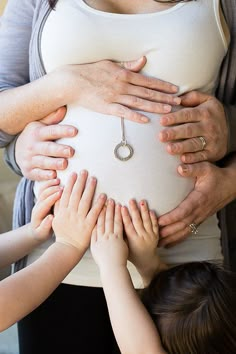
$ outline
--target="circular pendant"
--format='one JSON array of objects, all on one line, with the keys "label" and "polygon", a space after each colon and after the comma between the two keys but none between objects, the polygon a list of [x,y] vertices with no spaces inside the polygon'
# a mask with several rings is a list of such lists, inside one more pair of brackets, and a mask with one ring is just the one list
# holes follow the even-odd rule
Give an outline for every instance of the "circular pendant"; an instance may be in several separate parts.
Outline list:
[{"label": "circular pendant", "polygon": [[121,161],[126,161],[130,159],[133,155],[134,151],[132,147],[132,146],[125,142],[121,142],[115,147],[114,152],[115,157]]}]

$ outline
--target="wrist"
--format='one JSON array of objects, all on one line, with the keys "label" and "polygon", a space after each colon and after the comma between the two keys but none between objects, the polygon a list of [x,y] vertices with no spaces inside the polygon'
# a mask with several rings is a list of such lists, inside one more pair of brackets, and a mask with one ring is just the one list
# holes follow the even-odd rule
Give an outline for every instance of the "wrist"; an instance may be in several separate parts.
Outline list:
[{"label": "wrist", "polygon": [[102,281],[108,279],[116,279],[116,277],[120,275],[128,272],[127,265],[123,264],[102,264],[104,265],[99,265],[99,270],[101,278]]},{"label": "wrist", "polygon": [[59,253],[62,256],[71,260],[73,264],[74,263],[77,264],[82,257],[84,255],[85,251],[81,250],[74,246],[68,243],[62,242],[57,240],[49,247]]},{"label": "wrist", "polygon": [[[75,73],[73,70],[73,65],[68,64],[70,65],[65,65],[59,68],[54,70],[51,74],[53,77],[53,81],[55,92],[54,97],[55,95],[59,103],[60,101],[60,106],[64,106],[68,104],[73,102],[75,99],[74,95],[78,96],[78,86],[79,88],[78,81],[80,76],[77,73],[76,78],[76,83],[75,80]],[[79,65],[77,65],[77,72],[79,69]]]},{"label": "wrist", "polygon": [[28,239],[30,240],[34,247],[41,244],[46,240],[44,239],[40,239],[40,238],[37,233],[36,230],[32,224],[33,223],[29,223],[25,225],[25,232]]},{"label": "wrist", "polygon": [[80,245],[80,244],[72,240],[69,240],[69,241],[61,237],[56,237],[55,245],[56,244],[57,244],[61,247],[71,248],[71,253],[72,251],[83,255],[86,251],[88,247]]},{"label": "wrist", "polygon": [[235,182],[236,178],[236,157],[233,157],[226,165],[223,169],[224,180],[226,181],[228,188],[227,187],[229,202],[230,202],[235,199],[236,199],[236,186]]},{"label": "wrist", "polygon": [[150,282],[155,274],[162,271],[168,267],[161,261],[160,257],[156,254],[150,259],[149,257],[149,261],[142,264],[139,264],[135,265],[137,269],[143,280],[144,285],[147,286]]}]

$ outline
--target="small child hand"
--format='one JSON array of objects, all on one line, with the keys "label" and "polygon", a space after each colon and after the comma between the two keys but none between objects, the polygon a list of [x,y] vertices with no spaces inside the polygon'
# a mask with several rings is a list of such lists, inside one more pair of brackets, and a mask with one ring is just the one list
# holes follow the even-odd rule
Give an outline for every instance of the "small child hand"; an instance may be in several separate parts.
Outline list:
[{"label": "small child hand", "polygon": [[130,214],[126,207],[122,207],[122,216],[124,227],[126,234],[128,242],[129,250],[129,259],[136,267],[140,273],[144,272],[152,263],[156,265],[157,257],[157,247],[159,239],[159,235],[157,218],[155,212],[149,210],[146,202],[142,201],[139,203],[140,209],[138,208],[137,204],[133,199],[129,203]]},{"label": "small child hand", "polygon": [[56,242],[58,242],[73,246],[83,252],[89,247],[91,236],[99,215],[106,201],[106,196],[102,193],[92,207],[92,203],[96,186],[96,180],[93,176],[88,179],[88,174],[86,171],[82,171],[78,177],[75,173],[71,175],[63,191],[61,198],[56,207],[52,226],[56,236]]},{"label": "small child hand", "polygon": [[31,222],[29,226],[31,233],[35,239],[40,242],[43,242],[50,238],[52,234],[52,225],[53,215],[50,213],[52,208],[58,199],[61,197],[62,189],[59,184],[60,183],[59,179],[53,179],[42,183],[42,187],[40,189],[39,193],[39,197],[32,211]]},{"label": "small child hand", "polygon": [[123,229],[121,213],[121,205],[115,205],[114,200],[109,200],[107,206],[102,211],[98,219],[97,225],[93,232],[91,242],[91,251],[94,259],[100,269],[105,269],[109,270],[111,268],[122,266],[126,267],[128,255],[128,248],[126,243],[123,238]]}]

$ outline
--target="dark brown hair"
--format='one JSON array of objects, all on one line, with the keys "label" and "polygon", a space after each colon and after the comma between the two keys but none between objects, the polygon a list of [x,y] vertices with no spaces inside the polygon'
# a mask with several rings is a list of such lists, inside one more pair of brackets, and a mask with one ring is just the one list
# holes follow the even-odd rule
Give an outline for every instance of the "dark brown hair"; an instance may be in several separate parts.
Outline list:
[{"label": "dark brown hair", "polygon": [[[184,2],[191,1],[195,1],[193,0],[171,0],[167,1],[165,1],[166,2],[173,3]],[[54,8],[58,0],[48,0],[49,4],[51,8]],[[163,2],[163,1],[159,0],[155,0],[153,1],[159,2]]]},{"label": "dark brown hair", "polygon": [[218,265],[207,262],[193,262],[177,266],[169,269],[156,275],[152,281],[149,287],[143,290],[142,295],[143,302],[150,314],[159,331],[164,349],[170,354],[236,354],[236,274],[225,270]]}]

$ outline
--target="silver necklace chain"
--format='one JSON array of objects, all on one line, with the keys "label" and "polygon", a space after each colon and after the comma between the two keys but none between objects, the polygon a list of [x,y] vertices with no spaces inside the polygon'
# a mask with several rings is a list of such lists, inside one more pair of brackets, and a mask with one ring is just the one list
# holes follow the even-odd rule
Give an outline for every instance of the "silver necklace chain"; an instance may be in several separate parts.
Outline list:
[{"label": "silver necklace chain", "polygon": [[134,151],[131,145],[127,143],[126,137],[125,135],[125,131],[124,118],[121,118],[121,125],[122,139],[120,143],[115,146],[114,153],[115,157],[121,161],[126,161],[130,159],[133,156],[134,152]]}]

